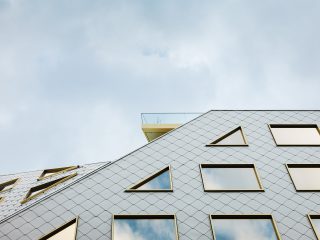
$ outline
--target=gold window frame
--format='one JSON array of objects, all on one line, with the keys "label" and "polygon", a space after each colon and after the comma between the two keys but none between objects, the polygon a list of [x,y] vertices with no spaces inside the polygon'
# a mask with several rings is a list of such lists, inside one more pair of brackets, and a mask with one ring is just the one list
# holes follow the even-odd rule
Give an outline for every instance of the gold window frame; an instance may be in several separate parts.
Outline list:
[{"label": "gold window frame", "polygon": [[74,218],[71,220],[61,225],[45,235],[39,238],[38,240],[46,240],[63,230],[75,223],[76,224],[75,237],[74,239],[76,239],[77,235],[78,226],[79,216],[75,217],[77,218]]},{"label": "gold window frame", "polygon": [[[246,135],[245,136],[244,131],[242,127],[240,126],[236,128],[221,136],[217,138],[217,139],[210,143],[205,145],[207,147],[244,147],[249,146]],[[239,129],[240,131],[245,144],[219,144],[220,141],[226,138],[234,133],[238,131]]]},{"label": "gold window frame", "polygon": [[297,192],[320,192],[320,188],[318,189],[301,189],[297,188],[296,184],[295,184],[294,180],[290,171],[290,168],[319,168],[320,170],[320,164],[314,164],[312,163],[308,164],[302,163],[304,164],[295,163],[291,163],[293,164],[285,164],[287,170],[291,180],[294,186],[294,187]]},{"label": "gold window frame", "polygon": [[0,189],[1,187],[5,188],[7,186],[11,185],[11,187],[4,190],[0,190],[0,193],[6,192],[11,190],[12,189],[17,185],[20,180],[20,178],[14,178],[16,179],[12,179],[8,181],[1,183],[0,184]]},{"label": "gold window frame", "polygon": [[211,228],[211,231],[213,235],[213,239],[216,240],[216,237],[214,227],[214,222],[213,224],[214,219],[270,219],[272,223],[276,236],[278,240],[281,240],[281,237],[275,220],[271,214],[229,214],[224,215],[218,214],[210,214],[209,216]]},{"label": "gold window frame", "polygon": [[[47,169],[43,170],[41,174],[40,175],[37,180],[39,181],[45,179],[50,178],[63,173],[79,168],[78,164],[77,166],[62,167],[58,168]],[[45,176],[47,173],[52,173],[51,175]]]},{"label": "gold window frame", "polygon": [[[49,190],[54,187],[76,176],[77,174],[78,173],[74,173],[58,179],[35,186],[31,188],[30,189],[27,193],[25,197],[21,200],[21,204],[23,204],[35,198]],[[38,189],[43,189],[33,195],[31,194],[34,192],[40,190]]]},{"label": "gold window frame", "polygon": [[[205,192],[263,192],[265,191],[261,181],[257,170],[255,164],[251,163],[250,164],[246,163],[242,164],[236,164],[232,163],[228,164],[220,163],[203,163],[199,165],[200,169],[201,176],[203,188]],[[255,174],[258,184],[260,188],[258,189],[207,189],[205,188],[204,179],[203,175],[202,168],[252,168]]]},{"label": "gold window frame", "polygon": [[313,223],[312,219],[320,219],[320,215],[314,214],[308,214],[307,216],[311,225],[312,228],[317,239],[318,240],[320,240],[320,235],[316,230],[316,228]]},{"label": "gold window frame", "polygon": [[[134,184],[124,191],[127,192],[173,192],[173,188],[172,173],[172,169],[170,165],[168,165],[162,169],[150,175],[139,181],[139,182]],[[148,182],[165,172],[168,171],[169,171],[170,189],[149,189],[151,190],[143,189],[136,189]]]},{"label": "gold window frame", "polygon": [[283,147],[307,147],[305,146],[311,147],[315,147],[320,146],[320,144],[278,144],[274,135],[272,131],[272,128],[315,128],[319,134],[319,138],[320,136],[320,130],[317,124],[268,124],[269,129],[271,133],[273,139],[276,145],[276,146]]},{"label": "gold window frame", "polygon": [[115,233],[114,225],[115,219],[137,219],[135,220],[141,219],[145,219],[143,220],[150,219],[150,220],[157,219],[172,219],[174,220],[175,228],[175,236],[176,236],[175,240],[179,240],[177,218],[175,214],[140,214],[113,214],[112,217],[112,239],[110,240],[115,240],[114,237],[114,231]]}]

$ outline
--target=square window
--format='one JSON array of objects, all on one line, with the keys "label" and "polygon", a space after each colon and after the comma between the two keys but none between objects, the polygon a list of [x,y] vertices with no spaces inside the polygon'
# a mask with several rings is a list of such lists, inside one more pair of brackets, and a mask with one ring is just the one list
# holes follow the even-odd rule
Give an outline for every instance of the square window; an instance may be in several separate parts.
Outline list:
[{"label": "square window", "polygon": [[167,240],[178,240],[177,228],[175,215],[114,215],[113,217],[112,236],[112,240],[133,239],[151,239],[158,240],[156,239]]},{"label": "square window", "polygon": [[315,124],[270,124],[269,126],[273,137],[278,147],[279,146],[320,146],[320,132],[318,126]]},{"label": "square window", "polygon": [[214,240],[240,240],[244,239],[265,240],[280,240],[280,236],[276,227],[275,221],[271,215],[212,215],[210,216]]},{"label": "square window", "polygon": [[225,192],[254,191],[264,191],[262,185],[260,181],[254,164],[201,164],[200,167],[203,184],[205,191],[220,192],[227,191]]},{"label": "square window", "polygon": [[287,169],[292,180],[296,190],[299,191],[320,191],[320,164],[287,164]]}]

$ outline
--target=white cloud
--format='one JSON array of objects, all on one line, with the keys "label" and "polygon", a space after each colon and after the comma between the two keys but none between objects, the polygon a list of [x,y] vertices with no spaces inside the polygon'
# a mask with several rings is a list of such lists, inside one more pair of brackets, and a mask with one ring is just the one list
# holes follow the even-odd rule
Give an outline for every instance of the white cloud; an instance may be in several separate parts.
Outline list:
[{"label": "white cloud", "polygon": [[89,1],[25,1],[21,0],[13,1],[3,0],[0,4],[0,150],[2,154],[3,172],[19,171],[51,165],[69,165],[74,161],[81,163],[113,159],[146,142],[139,128],[139,112],[193,112],[206,111],[213,108],[319,108],[319,102],[320,48],[318,44],[320,37],[314,23],[319,22],[320,3],[295,1],[280,3],[276,1],[260,2],[244,1],[220,2],[204,1],[200,4],[195,1],[162,1],[157,3],[148,1]]},{"label": "white cloud", "polygon": [[114,225],[114,240],[147,240],[151,238],[156,240],[160,239],[167,240],[175,240],[175,234],[174,229],[173,220],[154,219],[150,220],[143,219],[137,220],[126,220],[115,220]]},{"label": "white cloud", "polygon": [[263,219],[253,219],[255,220],[245,219],[232,220],[224,219],[217,220],[213,220],[213,227],[216,235],[219,235],[222,239],[222,235],[224,238],[242,240],[252,239],[269,240],[276,240],[277,238],[271,221]]}]

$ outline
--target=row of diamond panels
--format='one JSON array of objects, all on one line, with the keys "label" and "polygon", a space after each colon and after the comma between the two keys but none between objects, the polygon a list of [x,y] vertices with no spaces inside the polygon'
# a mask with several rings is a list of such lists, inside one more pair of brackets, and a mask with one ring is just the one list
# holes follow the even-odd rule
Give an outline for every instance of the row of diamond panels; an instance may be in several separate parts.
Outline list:
[{"label": "row of diamond panels", "polygon": [[[207,240],[212,239],[209,218],[209,214],[272,214],[275,218],[280,233],[283,240],[316,239],[306,215],[310,213],[317,214],[320,209],[320,193],[314,192],[296,192],[284,165],[286,163],[319,163],[320,147],[277,147],[266,124],[272,123],[318,123],[320,118],[320,111],[211,111],[204,115],[154,141],[58,193],[44,200],[4,222],[0,226],[0,239],[36,239],[76,216],[80,215],[77,239],[111,239],[111,228],[112,214],[176,214],[180,240]],[[199,163],[255,163],[266,192],[213,193],[204,192],[199,169]],[[172,166],[174,192],[170,193],[129,193],[124,191],[127,187],[169,164]],[[205,147],[206,144],[240,125],[243,127],[250,147]]]},{"label": "row of diamond panels", "polygon": [[[4,200],[0,204],[0,220],[32,204],[36,201],[61,188],[102,165],[102,163],[95,164],[90,164],[82,166],[75,170],[70,171],[38,181],[37,180],[43,170],[29,172],[6,175],[0,176],[0,183],[8,181],[14,179],[18,178],[18,181],[11,190],[3,192],[0,195],[4,197]],[[65,182],[64,182],[49,190],[42,195],[24,204],[20,203],[27,193],[31,187],[33,187],[65,176],[77,172],[77,176]]]}]

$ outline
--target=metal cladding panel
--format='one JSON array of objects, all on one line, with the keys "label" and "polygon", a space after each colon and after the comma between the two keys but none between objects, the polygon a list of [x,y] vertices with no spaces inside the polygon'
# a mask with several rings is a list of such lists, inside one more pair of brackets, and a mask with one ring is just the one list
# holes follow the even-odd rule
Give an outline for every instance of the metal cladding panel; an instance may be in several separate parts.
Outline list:
[{"label": "metal cladding panel", "polygon": [[[38,181],[37,180],[43,170],[28,172],[6,175],[0,175],[0,183],[8,181],[14,179],[19,178],[13,188],[0,194],[0,196],[4,196],[4,201],[0,202],[0,221],[14,213],[32,204],[42,198],[61,188],[78,179],[84,175],[92,171],[102,165],[102,163],[97,163],[93,164],[89,164],[81,166],[79,168],[63,173]],[[72,174],[77,172],[77,176],[74,177],[67,181],[62,183],[42,194],[33,200],[31,200],[24,204],[20,203],[30,188],[68,175]]]},{"label": "metal cladding panel", "polygon": [[[88,239],[111,239],[111,226],[112,214],[176,214],[180,240],[206,240],[213,239],[209,219],[209,214],[273,214],[283,240],[316,239],[306,215],[310,213],[320,213],[320,192],[296,192],[285,167],[285,163],[319,163],[320,157],[320,147],[277,147],[273,139],[267,124],[274,123],[320,123],[320,111],[211,111],[192,121],[91,175],[5,221],[0,224],[0,239],[36,239],[76,216],[79,215],[79,222],[77,239],[83,240]],[[204,192],[199,167],[199,163],[255,163],[263,185],[265,192]],[[167,165],[171,165],[174,191],[170,193],[157,192],[153,193],[123,192],[126,188]],[[248,141],[249,147],[204,147],[209,143],[238,126],[242,126]]]}]

